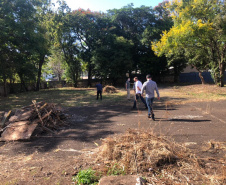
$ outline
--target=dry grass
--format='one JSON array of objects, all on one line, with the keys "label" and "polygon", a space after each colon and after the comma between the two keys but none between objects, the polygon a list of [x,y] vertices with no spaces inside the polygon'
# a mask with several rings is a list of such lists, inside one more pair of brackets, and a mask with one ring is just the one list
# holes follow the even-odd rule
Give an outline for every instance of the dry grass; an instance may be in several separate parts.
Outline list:
[{"label": "dry grass", "polygon": [[215,153],[222,154],[222,156],[225,160],[226,158],[226,142],[222,142],[211,140],[207,142],[206,142],[202,148],[202,151],[206,152]]},{"label": "dry grass", "polygon": [[[85,106],[92,106],[95,104],[109,104],[109,102],[114,103],[121,103],[121,102],[126,100],[126,92],[123,88],[123,90],[117,89],[117,93],[107,93],[103,94],[103,100],[105,101],[96,101],[96,88],[80,88],[64,87],[66,88],[53,89],[49,89],[43,90],[36,92],[28,92],[15,94],[11,94],[7,97],[0,97],[0,114],[2,110],[3,111],[7,111],[16,109],[20,109],[20,108],[31,104],[32,100],[36,100],[38,102],[42,101],[59,105],[60,107],[64,107],[66,108],[70,107]],[[114,92],[116,92],[115,89]]]},{"label": "dry grass", "polygon": [[192,154],[190,150],[185,147],[167,139],[162,137],[156,136],[150,132],[138,130],[130,130],[123,135],[104,139],[102,144],[94,155],[97,155],[95,164],[106,164],[111,167],[116,164],[120,166],[120,169],[124,170],[125,174],[139,174],[146,178],[150,184],[223,184],[226,178],[225,173],[224,161],[213,161],[205,159],[200,160],[196,156]]},{"label": "dry grass", "polygon": [[173,147],[168,141],[163,138],[155,136],[146,132],[142,132],[134,130],[130,130],[124,135],[120,137],[108,138],[104,140],[103,145],[101,149],[101,158],[107,161],[112,160],[110,161],[121,163],[127,171],[127,172],[132,173],[137,173],[145,171],[147,172],[151,169],[153,169],[165,163],[173,164],[177,159],[183,156],[186,152],[186,148],[182,147],[177,147],[180,146],[173,143]]},{"label": "dry grass", "polygon": [[225,152],[226,155],[226,142],[220,142],[212,140],[211,140],[209,141],[208,141],[206,145],[207,145],[207,149],[206,150],[214,149],[217,150],[221,150]]},{"label": "dry grass", "polygon": [[165,88],[160,86],[160,94],[161,96],[168,105],[174,104],[174,105],[190,103],[195,102],[208,102],[215,101],[226,100],[226,87],[219,87],[215,85],[203,85],[198,84],[194,85],[174,86]]},{"label": "dry grass", "polygon": [[184,94],[189,96],[191,98],[196,100],[197,101],[213,101],[226,100],[226,87],[219,87],[215,85],[190,85],[186,86],[182,86],[177,89]]},{"label": "dry grass", "polygon": [[103,88],[103,92],[106,93],[117,93],[117,89],[113,86],[106,86]]}]

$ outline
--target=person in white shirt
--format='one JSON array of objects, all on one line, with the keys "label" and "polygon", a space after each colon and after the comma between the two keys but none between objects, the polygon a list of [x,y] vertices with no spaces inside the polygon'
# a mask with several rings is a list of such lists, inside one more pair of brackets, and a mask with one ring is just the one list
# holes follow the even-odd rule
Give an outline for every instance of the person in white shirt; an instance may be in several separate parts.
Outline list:
[{"label": "person in white shirt", "polygon": [[142,84],[138,79],[136,76],[134,79],[135,89],[134,90],[136,95],[135,96],[134,104],[132,108],[132,109],[136,109],[137,108],[136,105],[137,99],[138,101],[139,97],[144,104],[146,109],[147,109],[147,105],[144,99],[141,95]]}]

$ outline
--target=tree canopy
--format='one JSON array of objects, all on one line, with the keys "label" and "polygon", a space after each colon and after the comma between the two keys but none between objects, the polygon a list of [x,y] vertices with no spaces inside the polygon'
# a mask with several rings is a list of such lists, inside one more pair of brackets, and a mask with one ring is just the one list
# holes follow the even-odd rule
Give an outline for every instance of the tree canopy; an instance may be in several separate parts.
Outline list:
[{"label": "tree canopy", "polygon": [[75,10],[71,10],[63,0],[58,1],[58,8],[54,9],[50,0],[2,0],[0,4],[0,80],[4,85],[6,93],[6,85],[11,83],[20,82],[25,89],[27,89],[27,83],[36,83],[36,90],[39,90],[42,79],[43,66],[47,66],[51,68],[50,72],[58,73],[59,80],[64,73],[65,79],[73,83],[76,88],[77,82],[84,70],[88,72],[88,86],[90,86],[92,77],[111,80],[115,84],[121,79],[125,79],[127,74],[141,73],[145,76],[147,73],[151,73],[155,80],[161,80],[162,76],[167,75],[170,65],[174,68],[175,81],[185,65],[190,64],[199,71],[210,70],[215,81],[219,86],[224,86],[225,56],[225,38],[226,29],[225,0],[174,0],[169,2],[164,1],[154,8],[145,6],[134,8],[133,3],[118,9],[114,9],[110,10],[106,13],[96,12],[81,9]]},{"label": "tree canopy", "polygon": [[164,55],[169,58],[172,57],[176,57],[180,55],[181,51],[183,51],[184,62],[187,62],[199,70],[209,69],[211,72],[216,83],[220,85],[220,86],[224,86],[224,80],[223,76],[224,74],[226,61],[225,60],[225,56],[226,48],[225,43],[226,39],[225,30],[226,13],[225,8],[225,1],[213,0],[194,0],[186,1],[172,0],[167,6],[171,13],[174,23],[173,27],[168,31],[164,31],[161,36],[161,40],[153,42],[152,48],[158,56]]},{"label": "tree canopy", "polygon": [[[135,71],[149,72],[157,75],[166,70],[166,60],[163,56],[160,61],[151,49],[151,41],[159,38],[159,34],[164,30],[168,30],[172,25],[172,21],[169,16],[169,12],[164,9],[162,4],[155,8],[143,6],[136,8],[131,4],[119,9],[110,10],[106,13],[96,12],[81,9],[75,10],[71,10],[63,0],[57,2],[59,6],[55,11],[48,0],[31,1],[25,0],[4,0],[1,2],[0,23],[1,23],[0,48],[2,54],[0,60],[1,64],[1,69],[0,80],[5,83],[13,82],[20,82],[26,90],[26,83],[31,82],[36,82],[36,90],[39,90],[43,68],[49,62],[46,69],[52,66],[53,70],[46,71],[57,73],[55,68],[58,66],[58,76],[60,68],[59,61],[64,64],[64,73],[67,74],[68,80],[72,81],[75,87],[83,69],[88,72],[88,85],[91,85],[91,79],[94,77],[103,79],[108,79],[117,84],[117,80],[125,78],[126,73],[130,74]],[[57,60],[57,56],[62,59]]]}]

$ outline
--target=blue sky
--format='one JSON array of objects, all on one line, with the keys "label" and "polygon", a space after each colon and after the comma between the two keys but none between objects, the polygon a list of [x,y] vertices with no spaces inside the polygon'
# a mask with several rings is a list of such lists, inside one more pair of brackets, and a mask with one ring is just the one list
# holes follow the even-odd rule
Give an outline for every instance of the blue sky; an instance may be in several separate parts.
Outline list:
[{"label": "blue sky", "polygon": [[[129,4],[133,3],[135,8],[143,5],[148,6],[152,6],[153,8],[163,1],[164,0],[65,0],[68,6],[73,10],[80,8],[82,8],[86,10],[89,8],[92,11],[97,11],[106,12],[106,10],[111,9],[115,9],[113,8],[119,9]],[[55,1],[57,0],[53,0],[53,2]]]}]

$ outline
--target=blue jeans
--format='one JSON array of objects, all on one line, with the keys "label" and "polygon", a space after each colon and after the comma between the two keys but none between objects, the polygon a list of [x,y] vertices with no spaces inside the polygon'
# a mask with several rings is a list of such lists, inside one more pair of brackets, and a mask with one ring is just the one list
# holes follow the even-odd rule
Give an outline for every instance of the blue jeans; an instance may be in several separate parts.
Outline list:
[{"label": "blue jeans", "polygon": [[152,113],[152,108],[154,97],[152,98],[147,98],[146,96],[146,102],[148,109],[148,115],[151,115]]},{"label": "blue jeans", "polygon": [[133,108],[136,108],[136,101],[140,98],[143,103],[144,103],[145,107],[147,107],[146,103],[144,99],[141,95],[142,94],[137,93],[139,94],[136,94],[136,96],[134,102]]}]

